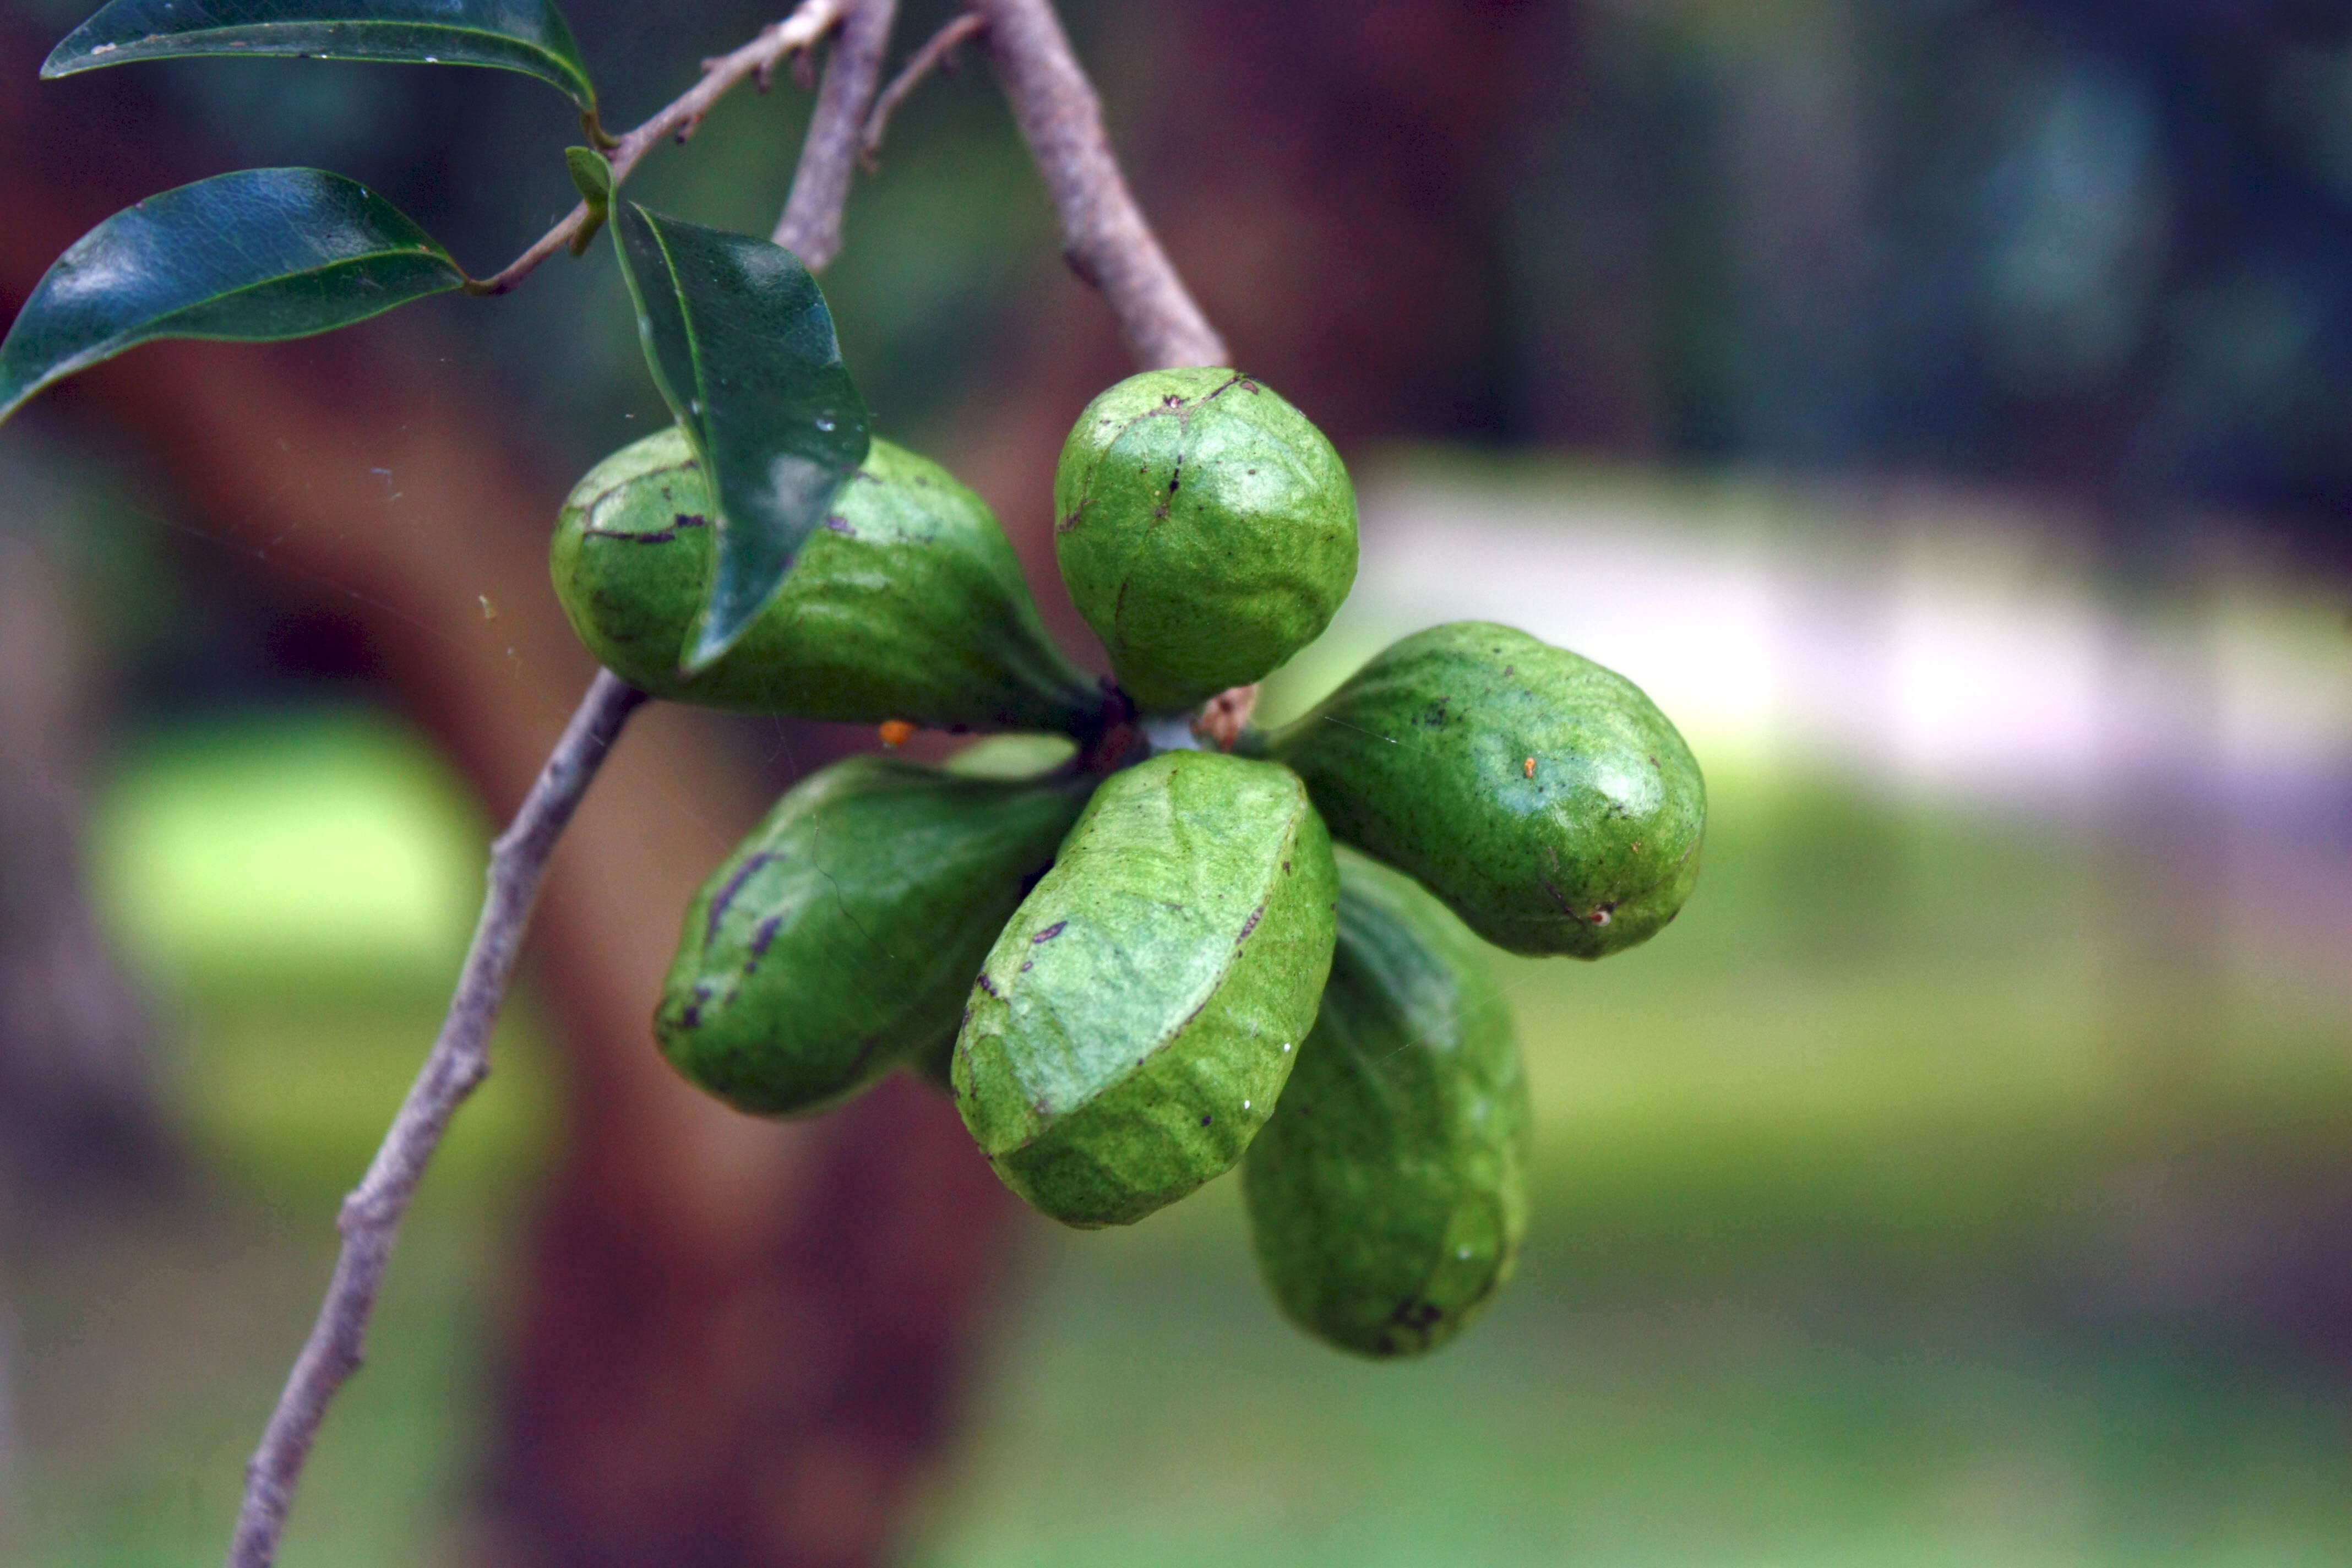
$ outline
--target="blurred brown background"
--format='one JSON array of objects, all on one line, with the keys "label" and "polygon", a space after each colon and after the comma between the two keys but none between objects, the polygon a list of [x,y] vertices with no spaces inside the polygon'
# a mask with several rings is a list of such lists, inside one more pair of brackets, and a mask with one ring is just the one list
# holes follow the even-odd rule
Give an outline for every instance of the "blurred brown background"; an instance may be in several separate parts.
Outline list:
[{"label": "blurred brown background", "polygon": [[[1539,1087],[1545,1179],[1526,1277],[1480,1335],[1423,1368],[1356,1368],[1297,1342],[1255,1295],[1229,1193],[1120,1237],[1059,1238],[1000,1190],[944,1101],[904,1081],[816,1123],[752,1124],[675,1083],[645,1027],[686,896],[779,788],[866,734],[657,709],[636,722],[557,860],[504,1065],[426,1192],[367,1372],[334,1417],[288,1560],[605,1563],[2323,1562],[2352,1550],[2344,1489],[2352,1021],[2344,976],[2352,736],[2344,512],[2352,497],[2352,22],[2336,6],[2192,0],[1104,3],[1065,6],[1145,209],[1237,355],[1328,429],[1364,483],[1366,574],[1351,614],[1270,700],[1297,704],[1390,635],[1445,616],[1515,618],[1634,674],[1689,728],[1717,791],[1708,888],[1666,940],[1595,972],[1504,964]],[[325,1273],[332,1211],[426,1041],[465,931],[482,835],[517,802],[589,673],[546,587],[544,535],[570,478],[662,416],[601,251],[493,302],[445,299],[307,344],[149,347],[53,392],[0,434],[0,1126],[13,1170],[0,1296],[7,1562],[184,1563],[218,1551],[242,1462]],[[314,163],[364,178],[485,272],[568,206],[562,100],[500,73],[208,60],[35,81],[76,6],[14,0],[0,14],[0,305],[10,312],[73,237],[139,195],[236,165]],[[944,459],[997,505],[1055,630],[1094,657],[1051,569],[1047,487],[1069,419],[1125,367],[1101,304],[1059,264],[1048,213],[978,54],[905,109],[825,285],[881,431]],[[729,101],[686,152],[656,152],[632,190],[662,209],[764,234],[790,179],[803,97]],[[767,18],[726,2],[656,11],[586,0],[566,7],[618,122],[648,111]],[[951,9],[908,4],[901,55]]]}]

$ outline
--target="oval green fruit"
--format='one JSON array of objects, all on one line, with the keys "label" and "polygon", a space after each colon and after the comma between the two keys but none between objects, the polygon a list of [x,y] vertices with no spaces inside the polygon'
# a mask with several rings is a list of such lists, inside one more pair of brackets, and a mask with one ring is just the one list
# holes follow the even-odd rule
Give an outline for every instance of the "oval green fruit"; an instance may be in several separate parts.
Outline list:
[{"label": "oval green fruit", "polygon": [[1244,1197],[1262,1274],[1286,1315],[1309,1332],[1344,1349],[1379,1357],[1423,1353],[1452,1339],[1510,1277],[1524,1231],[1530,1117],[1527,1089],[1508,1011],[1484,972],[1476,940],[1433,898],[1403,874],[1343,850],[1337,950],[1318,1018],[1276,1110],[1244,1159]]},{"label": "oval green fruit", "polygon": [[1004,928],[975,982],[952,1063],[953,1089],[966,1124],[1007,1184],[1048,1215],[1080,1227],[1134,1222],[1231,1167],[1272,1110],[1315,1014],[1334,943],[1336,875],[1329,840],[1296,775],[1277,765],[1209,752],[1175,751],[1114,775],[1101,785],[1054,864]]},{"label": "oval green fruit", "polygon": [[1095,398],[1075,425],[1061,455],[1055,480],[1056,554],[1074,603],[1105,645],[1120,684],[1146,711],[1187,710],[1223,689],[1257,681],[1323,631],[1353,584],[1358,562],[1356,500],[1345,467],[1327,438],[1298,410],[1262,384],[1228,369],[1173,369],[1131,376]]},{"label": "oval green fruit", "polygon": [[980,961],[1083,808],[1087,783],[1073,770],[1025,780],[969,776],[884,758],[861,756],[828,767],[790,790],[693,899],[655,1024],[663,1054],[688,1079],[740,1110],[788,1116],[821,1110],[863,1089],[894,1067],[951,1046]]},{"label": "oval green fruit", "polygon": [[551,552],[556,591],[577,634],[605,668],[654,696],[710,706],[862,723],[898,719],[949,729],[1089,730],[1102,707],[1098,685],[1058,653],[1043,626],[1010,544],[985,503],[936,464],[879,439],[835,500],[834,513],[808,541],[780,591],[728,654],[689,678],[679,671],[680,654],[707,591],[714,551],[708,486],[681,432],[673,426],[614,453],[578,483],[561,512]]},{"label": "oval green fruit", "polygon": [[1304,718],[1265,740],[1265,750],[1301,773],[1333,834],[1407,871],[1441,897],[1486,940],[1516,952],[1597,958],[1646,940],[1677,913],[1697,878],[1706,807],[1703,775],[1679,733],[1636,686],[1604,668],[1506,626],[1466,621],[1434,627],[1394,643]]}]

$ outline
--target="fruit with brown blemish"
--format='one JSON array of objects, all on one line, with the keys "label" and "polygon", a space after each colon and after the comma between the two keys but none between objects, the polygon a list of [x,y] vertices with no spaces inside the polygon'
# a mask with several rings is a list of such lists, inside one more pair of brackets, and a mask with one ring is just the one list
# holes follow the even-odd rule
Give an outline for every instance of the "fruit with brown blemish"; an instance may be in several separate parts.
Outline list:
[{"label": "fruit with brown blemish", "polygon": [[1516,952],[1597,958],[1647,940],[1677,913],[1697,879],[1706,803],[1701,770],[1673,725],[1634,684],[1599,665],[1506,626],[1467,621],[1433,627],[1391,645],[1306,716],[1255,744],[1301,773],[1333,835],[1416,877],[1486,940]]},{"label": "fruit with brown blemish", "polygon": [[1229,369],[1175,369],[1149,372],[1122,381],[1094,399],[1074,426],[1061,455],[1055,486],[1057,558],[1074,603],[1108,650],[1116,678],[1144,710],[1177,712],[1268,675],[1324,629],[1354,582],[1358,553],[1355,497],[1346,468],[1328,439],[1299,411],[1262,383]]},{"label": "fruit with brown blemish", "polygon": [[951,1067],[955,1096],[966,1124],[1005,1183],[1046,1215],[1080,1227],[1132,1223],[1233,1166],[1274,1107],[1316,1013],[1334,943],[1336,874],[1328,838],[1297,776],[1279,765],[1211,752],[1173,752],[1113,775],[1100,786],[1050,869],[1004,927],[975,981]]},{"label": "fruit with brown blemish", "polygon": [[558,597],[580,638],[606,668],[651,695],[703,705],[823,720],[957,729],[1034,729],[1082,732],[1097,723],[1102,698],[1097,682],[1069,663],[1045,633],[1010,544],[986,504],[936,464],[879,439],[837,497],[826,525],[812,534],[781,588],[728,654],[689,677],[679,669],[681,653],[707,594],[715,556],[709,489],[683,435],[673,426],[613,454],[579,481],[561,512],[550,555]]},{"label": "fruit with brown blemish", "polygon": [[1001,777],[866,756],[830,766],[794,787],[712,875],[688,907],[680,942],[655,1021],[662,1053],[689,1079],[743,1111],[769,1115],[807,1114],[841,1101],[898,1066],[933,1055],[952,1043],[980,961],[1081,811],[1091,782],[1071,766]]}]

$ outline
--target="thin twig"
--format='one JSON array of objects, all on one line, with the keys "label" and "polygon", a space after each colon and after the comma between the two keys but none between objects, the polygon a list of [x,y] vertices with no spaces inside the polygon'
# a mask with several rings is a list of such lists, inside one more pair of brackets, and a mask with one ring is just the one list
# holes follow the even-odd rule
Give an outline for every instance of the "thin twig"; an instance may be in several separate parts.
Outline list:
[{"label": "thin twig", "polygon": [[1147,368],[1228,364],[1228,353],[1169,261],[1129,194],[1104,127],[1099,100],[1076,61],[1050,0],[974,0],[973,8],[986,20],[989,49],[1016,119],[1060,216],[1067,260],[1075,271],[1101,289],[1135,357]]},{"label": "thin twig", "polygon": [[878,172],[878,155],[892,117],[905,99],[933,71],[953,71],[956,68],[955,50],[986,28],[986,20],[975,12],[964,12],[945,25],[915,54],[877,97],[860,137],[859,163],[869,174]]},{"label": "thin twig", "polygon": [[[763,87],[777,65],[788,56],[809,49],[843,18],[845,0],[803,0],[793,13],[731,53],[703,61],[703,74],[694,87],[618,140],[607,155],[615,189],[650,150],[667,136],[686,142],[713,106],[746,77],[757,77]],[[589,206],[583,201],[512,263],[489,278],[468,284],[468,292],[489,295],[506,293],[557,251],[564,249],[590,218]]]},{"label": "thin twig", "polygon": [[318,1318],[247,1471],[247,1489],[227,1559],[230,1568],[266,1568],[274,1559],[301,1471],[331,1399],[361,1363],[363,1339],[404,1212],[457,1109],[489,1072],[488,1045],[551,854],[629,715],[646,698],[608,672],[599,672],[512,823],[493,845],[484,909],[441,1032],[361,1184],[344,1201],[339,1222],[343,1244]]},{"label": "thin twig", "polygon": [[879,80],[898,0],[848,0],[803,141],[800,162],[785,208],[772,235],[775,243],[794,252],[811,270],[821,270],[838,255],[842,245],[842,222],[862,127]]}]

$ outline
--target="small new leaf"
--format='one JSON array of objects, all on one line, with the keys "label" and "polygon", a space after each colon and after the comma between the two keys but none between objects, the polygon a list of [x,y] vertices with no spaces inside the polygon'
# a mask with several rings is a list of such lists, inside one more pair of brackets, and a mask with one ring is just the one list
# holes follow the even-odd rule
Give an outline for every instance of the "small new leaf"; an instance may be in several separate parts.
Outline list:
[{"label": "small new leaf", "polygon": [[258,342],[309,336],[355,323],[414,300],[459,288],[466,276],[438,243],[399,210],[352,179],[315,169],[253,169],[220,175],[152,196],[111,216],[74,244],[37,285],[0,346],[0,421],[44,386],[143,342],[168,337]]},{"label": "small new leaf", "polygon": [[293,57],[489,67],[532,75],[562,91],[592,120],[595,111],[595,91],[573,37],[552,0],[112,0],[61,41],[40,69],[45,79],[131,61],[194,56]]},{"label": "small new leaf", "polygon": [[567,168],[572,182],[593,214],[601,219],[609,211],[613,192],[612,170],[609,163],[602,154],[590,148],[572,145],[564,150]]},{"label": "small new leaf", "polygon": [[704,469],[718,510],[714,573],[706,605],[681,659],[685,670],[698,669],[722,655],[782,584],[803,542],[824,520],[839,489],[864,459],[869,446],[868,415],[842,362],[830,312],[813,278],[792,251],[762,240],[654,215],[632,202],[613,207],[616,249],[637,313],[640,338],[654,378]]},{"label": "small new leaf", "polygon": [[608,217],[614,188],[610,164],[601,153],[591,148],[572,145],[563,152],[569,174],[588,209],[588,218],[569,241],[570,255],[583,257]]}]

